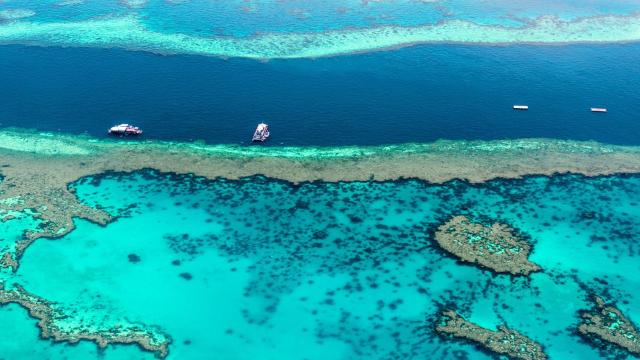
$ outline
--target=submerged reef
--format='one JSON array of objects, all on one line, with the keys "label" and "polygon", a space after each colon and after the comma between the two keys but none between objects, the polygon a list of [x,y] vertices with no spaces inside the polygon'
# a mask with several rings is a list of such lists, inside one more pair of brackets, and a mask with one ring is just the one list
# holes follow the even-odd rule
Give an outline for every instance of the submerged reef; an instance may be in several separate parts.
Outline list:
[{"label": "submerged reef", "polygon": [[157,357],[162,358],[168,356],[168,346],[170,342],[168,337],[137,326],[131,326],[127,327],[120,325],[104,330],[97,330],[84,326],[71,327],[58,325],[57,321],[63,320],[66,315],[56,310],[51,302],[29,293],[19,285],[14,284],[12,289],[5,289],[4,285],[0,282],[0,305],[4,305],[14,303],[26,309],[31,317],[38,320],[37,325],[41,332],[41,339],[51,339],[55,342],[63,342],[76,343],[83,340],[94,342],[100,348],[105,348],[111,344],[135,344],[144,350],[155,353]]},{"label": "submerged reef", "polygon": [[490,226],[473,222],[464,216],[455,216],[440,226],[435,233],[435,239],[443,249],[464,261],[485,267],[497,273],[509,273],[513,275],[525,275],[540,270],[539,266],[529,261],[528,257],[531,250],[530,244],[506,224],[495,223]]},{"label": "submerged reef", "polygon": [[[54,46],[116,47],[160,53],[180,53],[232,57],[241,57],[263,59],[320,57],[393,48],[422,43],[476,43],[501,44],[524,43],[547,44],[590,42],[640,41],[640,14],[626,16],[597,16],[581,18],[571,21],[564,21],[555,17],[547,16],[532,20],[520,27],[511,27],[495,25],[484,25],[462,20],[448,20],[437,23],[411,27],[395,26],[386,26],[340,30],[311,33],[270,33],[240,38],[218,36],[206,37],[175,33],[166,33],[150,30],[138,16],[111,17],[72,22],[41,22],[13,21],[0,26],[0,43]],[[128,1],[133,4],[140,1]]]},{"label": "submerged reef", "polygon": [[97,209],[86,206],[78,202],[73,194],[64,188],[41,188],[39,193],[30,193],[20,195],[17,202],[10,208],[14,211],[23,211],[28,208],[32,217],[47,220],[40,224],[36,230],[30,230],[26,232],[24,238],[16,243],[16,258],[20,258],[27,247],[36,239],[44,236],[49,237],[58,237],[67,233],[75,228],[72,218],[79,218],[86,219],[98,224],[104,225],[111,219],[110,215]]},{"label": "submerged reef", "polygon": [[0,259],[0,267],[10,268],[15,271],[17,270],[18,266],[17,259],[16,261],[15,255],[10,252],[5,252]]},{"label": "submerged reef", "polygon": [[5,10],[0,10],[0,21],[7,21],[16,20],[33,16],[36,14],[33,10],[27,9],[7,9]]},{"label": "submerged reef", "polygon": [[581,312],[582,321],[578,327],[578,333],[586,338],[591,342],[597,345],[598,348],[603,348],[603,345],[612,344],[625,350],[637,356],[640,355],[640,333],[630,320],[622,314],[622,312],[614,306],[606,303],[603,299],[597,296],[593,296],[593,309]]},{"label": "submerged reef", "polygon": [[220,178],[237,179],[258,174],[295,183],[320,180],[329,182],[346,181],[379,181],[414,178],[440,184],[457,178],[478,183],[497,178],[519,178],[529,174],[548,175],[567,172],[592,176],[620,173],[640,173],[640,148],[598,144],[600,143],[541,139],[489,141],[440,141],[428,144],[412,144],[371,147],[304,148],[288,147],[252,147],[229,145],[206,145],[199,143],[179,143],[154,141],[132,142],[103,141],[81,136],[56,135],[15,130],[2,130],[0,136],[0,220],[9,220],[17,214],[26,215],[40,222],[37,229],[27,232],[17,244],[12,259],[4,258],[2,263],[16,268],[20,258],[28,246],[39,237],[60,237],[74,229],[73,218],[82,218],[103,225],[113,219],[113,214],[81,203],[67,185],[83,177],[110,172],[130,172],[147,168],[169,173],[192,174],[210,179]]},{"label": "submerged reef", "polygon": [[498,355],[505,355],[512,359],[533,360],[539,360],[548,359],[541,345],[516,331],[500,325],[495,331],[481,327],[463,318],[456,312],[452,310],[444,310],[440,316],[439,322],[435,329],[437,333],[444,335],[450,335],[455,338],[467,340],[482,347],[484,349]]}]

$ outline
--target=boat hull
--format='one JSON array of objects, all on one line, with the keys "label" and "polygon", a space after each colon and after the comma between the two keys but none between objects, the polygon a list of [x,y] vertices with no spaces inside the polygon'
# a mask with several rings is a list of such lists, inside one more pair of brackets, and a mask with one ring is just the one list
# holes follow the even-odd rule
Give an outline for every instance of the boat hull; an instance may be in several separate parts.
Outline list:
[{"label": "boat hull", "polygon": [[263,142],[268,139],[269,135],[269,132],[265,132],[267,133],[263,133],[259,134],[257,133],[253,135],[252,141],[257,142]]},{"label": "boat hull", "polygon": [[143,131],[137,127],[127,124],[121,124],[112,127],[108,130],[108,134],[114,136],[137,136],[142,135]]},{"label": "boat hull", "polygon": [[257,126],[257,127],[253,135],[252,140],[254,142],[264,142],[270,135],[268,125],[262,123]]}]

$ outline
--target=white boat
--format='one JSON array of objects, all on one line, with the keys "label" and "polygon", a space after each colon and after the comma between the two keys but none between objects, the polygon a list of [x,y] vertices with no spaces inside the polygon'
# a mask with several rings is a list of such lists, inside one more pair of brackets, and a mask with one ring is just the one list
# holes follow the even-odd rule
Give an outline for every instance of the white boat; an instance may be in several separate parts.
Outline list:
[{"label": "white boat", "polygon": [[268,125],[264,123],[259,123],[255,131],[253,136],[252,141],[258,141],[262,142],[266,140],[269,136],[270,135]]},{"label": "white boat", "polygon": [[127,136],[132,135],[136,136],[142,134],[142,130],[139,128],[132,125],[126,124],[120,124],[110,128],[107,133],[111,135],[123,136]]},{"label": "white boat", "polygon": [[513,108],[515,110],[528,110],[528,105],[514,105]]},{"label": "white boat", "polygon": [[590,110],[592,111],[590,112],[606,113],[607,111],[607,109],[605,108],[595,108],[593,106]]}]

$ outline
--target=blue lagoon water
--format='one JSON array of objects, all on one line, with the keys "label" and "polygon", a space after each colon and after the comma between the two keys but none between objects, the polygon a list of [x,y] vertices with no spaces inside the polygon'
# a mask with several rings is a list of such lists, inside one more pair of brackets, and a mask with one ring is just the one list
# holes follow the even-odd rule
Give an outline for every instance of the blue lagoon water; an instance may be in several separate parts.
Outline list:
[{"label": "blue lagoon water", "polygon": [[[38,239],[23,253],[18,270],[0,269],[0,282],[19,284],[63,312],[66,325],[97,330],[134,323],[170,337],[169,359],[486,359],[495,358],[472,344],[435,334],[436,313],[444,307],[454,307],[470,321],[492,330],[503,323],[541,344],[550,359],[632,358],[624,350],[589,343],[576,333],[580,311],[590,307],[589,295],[597,294],[614,303],[629,319],[640,322],[640,176],[627,174],[593,177],[565,174],[472,184],[458,180],[436,185],[413,179],[383,182],[310,182],[295,184],[257,176],[232,181],[162,173],[150,169],[129,173],[102,173],[82,178],[67,185],[83,204],[107,211],[115,219],[103,226],[75,218],[76,229],[57,239]],[[440,139],[473,140],[536,138],[591,140],[613,144],[640,145],[640,50],[639,3],[632,1],[340,1],[252,1],[158,0],[140,1],[0,0],[0,130],[16,127],[102,138],[113,124],[128,122],[144,128],[144,139],[247,145],[257,122],[268,122],[273,136],[264,146],[329,146],[422,143]],[[433,231],[454,215],[511,225],[533,245],[530,259],[543,269],[526,277],[503,276],[457,260],[437,247]],[[88,340],[73,344],[42,339],[35,321],[24,308],[11,304],[0,307],[0,359],[151,359],[155,356],[133,345],[111,345],[101,350]],[[278,41],[328,47],[323,56],[275,56],[252,60],[241,44],[266,37],[277,50]],[[44,225],[27,210],[15,219],[0,222],[0,252],[13,252],[27,231]],[[470,36],[470,41],[408,41],[392,38],[425,26]],[[505,31],[541,28],[552,31],[553,41],[501,41]],[[219,56],[208,50],[201,56],[170,44],[201,44],[236,43],[235,56]],[[603,33],[599,20],[622,38],[578,42],[568,30],[577,25],[577,34]],[[398,40],[382,50],[366,42],[368,28],[384,39]],[[330,50],[342,39],[358,51]],[[0,166],[0,212],[14,198],[4,199]],[[475,25],[498,37],[484,42]],[[589,107],[608,107],[607,114],[591,114]],[[116,34],[125,39],[111,44],[100,41]],[[528,104],[529,112],[512,111],[513,104]]]}]

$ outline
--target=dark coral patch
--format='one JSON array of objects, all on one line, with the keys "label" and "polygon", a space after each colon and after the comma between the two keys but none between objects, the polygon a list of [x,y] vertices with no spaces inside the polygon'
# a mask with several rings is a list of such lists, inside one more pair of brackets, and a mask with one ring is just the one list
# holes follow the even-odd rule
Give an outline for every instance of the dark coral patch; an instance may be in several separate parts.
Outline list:
[{"label": "dark coral patch", "polygon": [[180,277],[186,280],[191,280],[193,277],[190,273],[184,272],[179,274]]}]

